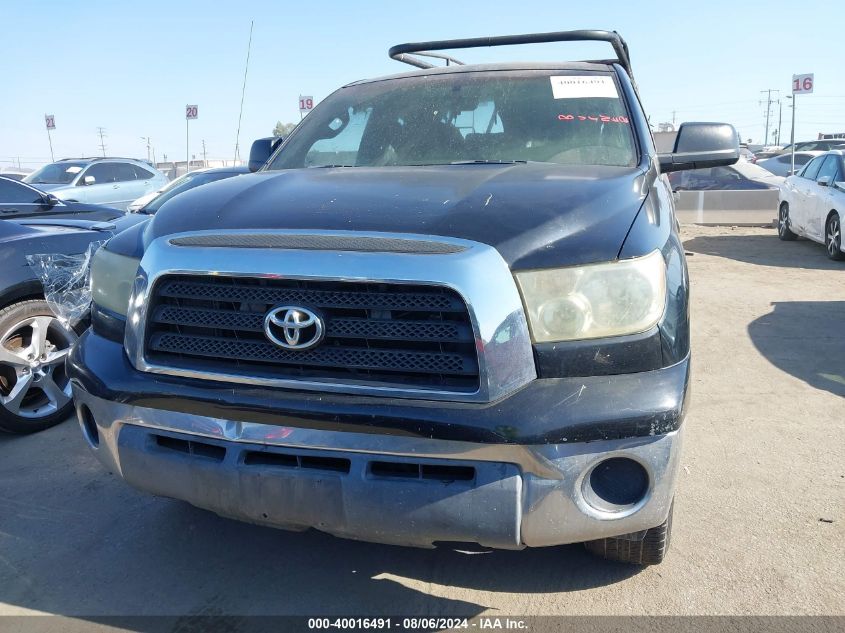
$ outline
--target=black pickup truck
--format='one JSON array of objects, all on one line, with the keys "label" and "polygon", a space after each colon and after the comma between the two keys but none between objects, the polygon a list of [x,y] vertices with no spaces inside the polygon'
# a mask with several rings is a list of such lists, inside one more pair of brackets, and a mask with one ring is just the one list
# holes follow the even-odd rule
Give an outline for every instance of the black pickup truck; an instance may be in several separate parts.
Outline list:
[{"label": "black pickup truck", "polygon": [[[242,520],[296,530],[314,528],[344,537],[425,547],[459,542],[509,549],[580,542],[604,557],[640,564],[659,563],[668,546],[690,371],[689,289],[686,264],[665,172],[734,163],[738,159],[738,138],[730,124],[684,124],[671,154],[658,155],[632,79],[627,46],[615,31],[575,31],[400,45],[390,55],[419,68],[413,72],[345,85],[320,103],[276,150],[266,141],[254,143],[250,164],[256,173],[198,188],[166,203],[150,223],[121,233],[96,254],[92,268],[92,327],[77,342],[67,362],[82,432],[101,463],[134,486]],[[464,65],[439,51],[485,46],[599,39],[612,45],[616,59],[588,62]],[[437,68],[420,56],[447,60]]]}]

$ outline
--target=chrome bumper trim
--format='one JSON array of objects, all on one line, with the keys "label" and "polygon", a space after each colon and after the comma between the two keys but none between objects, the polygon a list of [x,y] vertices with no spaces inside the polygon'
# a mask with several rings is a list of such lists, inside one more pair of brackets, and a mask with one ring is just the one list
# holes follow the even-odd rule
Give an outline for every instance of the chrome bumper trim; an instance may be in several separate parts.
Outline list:
[{"label": "chrome bumper trim", "polygon": [[[125,475],[119,441],[121,430],[127,427],[133,433],[159,431],[203,438],[234,449],[272,447],[341,453],[354,461],[385,457],[400,459],[479,463],[517,468],[518,539],[509,545],[510,534],[487,534],[487,544],[498,547],[548,546],[636,533],[661,524],[669,513],[678,470],[683,429],[666,435],[585,443],[536,445],[485,444],[407,437],[325,431],[240,422],[116,403],[92,396],[74,384],[74,393],[78,411],[87,406],[98,429],[99,443],[92,451],[106,467],[139,488],[178,498],[234,518],[291,529],[315,528],[345,537],[406,545],[432,546],[432,534],[423,529],[389,534],[339,523],[287,524],[284,517],[267,520],[258,519],[250,510],[262,502],[261,496],[243,490],[240,472],[222,470],[215,475],[221,495],[209,497],[195,486],[190,493],[161,491],[147,484],[143,477]],[[589,505],[583,492],[584,477],[599,461],[619,455],[638,461],[649,473],[650,487],[642,502],[622,512],[606,512]],[[374,510],[388,514],[396,511],[386,494],[372,495],[362,492],[360,477],[348,493],[339,492],[344,506],[384,504]],[[442,524],[436,540],[463,540],[484,517],[458,512],[458,506],[450,506],[455,535],[460,538],[442,539]],[[429,507],[417,507],[415,518],[422,526],[445,510],[440,504],[462,503],[458,494]],[[501,503],[513,505],[512,486],[502,488]],[[175,478],[181,481],[194,466],[182,463]],[[228,501],[223,506],[213,499],[225,497]],[[272,471],[263,476],[272,479]]]}]

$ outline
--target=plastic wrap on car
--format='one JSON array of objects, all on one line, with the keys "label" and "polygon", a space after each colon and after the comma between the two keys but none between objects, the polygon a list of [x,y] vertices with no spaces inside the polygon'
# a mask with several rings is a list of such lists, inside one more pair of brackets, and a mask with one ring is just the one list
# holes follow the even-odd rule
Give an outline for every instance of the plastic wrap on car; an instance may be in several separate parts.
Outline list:
[{"label": "plastic wrap on car", "polygon": [[90,309],[91,301],[91,290],[89,281],[91,260],[94,254],[106,241],[91,242],[85,252],[70,255],[56,253],[27,255],[26,259],[30,267],[42,284],[46,301],[60,322],[69,327],[73,327],[86,317]]}]

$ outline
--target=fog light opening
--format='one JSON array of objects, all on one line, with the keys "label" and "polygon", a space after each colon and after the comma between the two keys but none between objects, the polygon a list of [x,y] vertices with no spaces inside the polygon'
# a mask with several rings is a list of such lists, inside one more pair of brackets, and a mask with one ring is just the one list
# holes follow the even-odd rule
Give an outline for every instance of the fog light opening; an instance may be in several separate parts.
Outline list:
[{"label": "fog light opening", "polygon": [[648,473],[642,464],[632,459],[623,457],[614,457],[602,461],[595,465],[584,480],[583,490],[586,501],[598,510],[610,512],[619,512],[632,509],[645,499],[648,492],[650,483]]},{"label": "fog light opening", "polygon": [[94,448],[99,447],[99,433],[93,415],[88,407],[82,404],[78,409],[77,414],[81,423],[84,435],[89,444]]}]

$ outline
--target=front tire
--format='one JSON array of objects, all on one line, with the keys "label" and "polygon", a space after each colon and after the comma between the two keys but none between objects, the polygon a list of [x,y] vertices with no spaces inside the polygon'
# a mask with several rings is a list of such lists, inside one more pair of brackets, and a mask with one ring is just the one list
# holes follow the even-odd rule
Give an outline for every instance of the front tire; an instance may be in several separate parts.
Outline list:
[{"label": "front tire", "polygon": [[647,530],[642,540],[628,540],[620,538],[607,538],[585,542],[584,547],[593,554],[609,560],[644,566],[660,564],[664,559],[670,546],[673,510],[672,503],[667,519],[658,526]]},{"label": "front tire", "polygon": [[833,260],[840,261],[845,260],[845,253],[842,252],[842,224],[838,213],[834,212],[827,220],[825,232],[825,244],[829,258]]},{"label": "front tire", "polygon": [[65,359],[77,337],[76,332],[68,329],[58,321],[44,300],[28,300],[13,304],[0,311],[0,430],[13,433],[27,434],[47,429],[67,419],[73,410],[70,381],[65,370]]},{"label": "front tire", "polygon": [[778,221],[778,236],[781,241],[792,241],[796,239],[797,235],[791,231],[789,224],[789,210],[787,202],[784,202],[780,205]]}]

